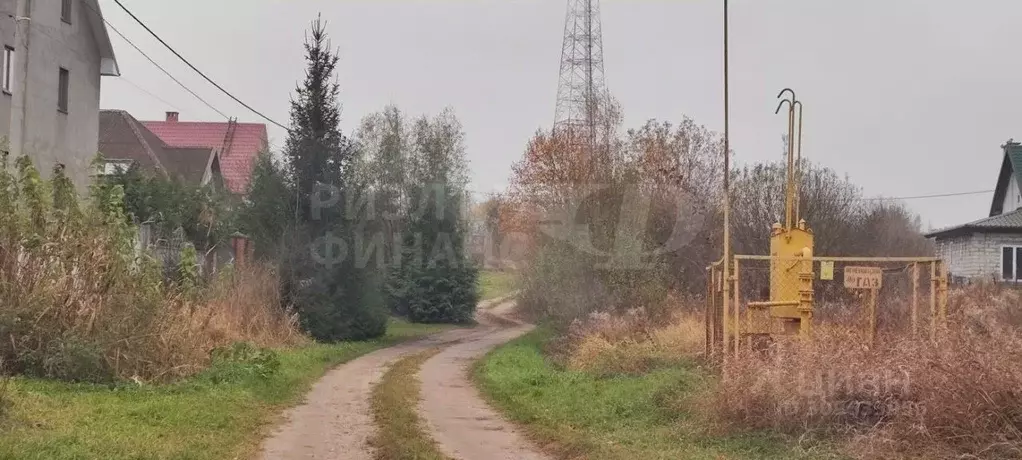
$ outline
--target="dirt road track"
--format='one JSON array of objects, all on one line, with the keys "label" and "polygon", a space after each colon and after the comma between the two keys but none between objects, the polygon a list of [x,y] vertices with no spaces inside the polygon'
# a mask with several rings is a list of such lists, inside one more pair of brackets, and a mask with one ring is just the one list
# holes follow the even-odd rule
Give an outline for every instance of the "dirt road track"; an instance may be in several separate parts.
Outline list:
[{"label": "dirt road track", "polygon": [[[496,414],[489,410],[468,382],[467,367],[473,357],[480,356],[492,347],[528,331],[529,327],[500,316],[512,305],[505,303],[489,309],[498,301],[479,305],[479,327],[444,332],[425,339],[373,352],[332,370],[314,385],[303,404],[288,411],[285,422],[263,444],[260,459],[267,460],[319,459],[324,460],[372,460],[373,454],[368,443],[375,429],[369,403],[372,389],[390,365],[404,356],[435,347],[450,346],[423,366],[423,395],[422,414],[434,431],[434,436],[448,455],[463,460],[538,459],[543,457],[531,456],[524,443]],[[486,446],[477,445],[480,440],[488,442]]]},{"label": "dirt road track", "polygon": [[[510,327],[499,310],[511,304],[497,306],[491,313],[502,319],[496,324],[490,323],[487,333],[475,336],[450,346],[426,362],[421,368],[422,396],[419,410],[444,454],[458,460],[542,460],[548,458],[537,450],[511,425],[485,403],[469,380],[469,369],[473,362],[490,350],[529,331],[532,326],[519,324]],[[480,321],[486,321],[485,317],[481,316]]]}]

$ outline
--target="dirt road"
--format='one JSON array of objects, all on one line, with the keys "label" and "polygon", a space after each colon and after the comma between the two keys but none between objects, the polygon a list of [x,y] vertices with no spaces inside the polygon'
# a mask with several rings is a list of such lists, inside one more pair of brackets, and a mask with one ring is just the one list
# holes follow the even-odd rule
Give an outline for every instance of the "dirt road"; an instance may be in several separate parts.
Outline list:
[{"label": "dirt road", "polygon": [[419,410],[446,455],[461,460],[520,459],[541,459],[516,432],[483,402],[468,381],[467,368],[472,360],[494,347],[528,331],[529,327],[503,317],[512,304],[492,302],[480,305],[478,314],[479,326],[440,333],[425,339],[377,351],[354,360],[331,371],[314,385],[303,404],[288,411],[285,422],[263,444],[260,458],[266,460],[326,459],[333,460],[370,460],[374,457],[369,441],[375,429],[369,403],[373,387],[392,364],[404,356],[440,346],[447,348],[424,365],[421,373],[423,399]]},{"label": "dirt road", "polygon": [[[501,309],[507,309],[512,304],[504,304],[487,313],[495,315],[498,321],[492,321],[488,332],[452,345],[426,362],[421,368],[422,396],[419,410],[443,454],[458,460],[539,460],[547,458],[526,442],[520,433],[485,403],[469,380],[469,366],[491,349],[529,331],[531,326],[509,322]],[[480,317],[481,322],[486,320],[485,314]]]}]

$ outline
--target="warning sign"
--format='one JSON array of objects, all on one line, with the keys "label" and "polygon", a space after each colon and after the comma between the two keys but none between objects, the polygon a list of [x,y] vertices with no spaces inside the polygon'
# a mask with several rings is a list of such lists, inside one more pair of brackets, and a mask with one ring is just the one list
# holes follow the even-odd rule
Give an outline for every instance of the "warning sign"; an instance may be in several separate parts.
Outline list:
[{"label": "warning sign", "polygon": [[820,261],[820,280],[834,280],[834,261]]},{"label": "warning sign", "polygon": [[865,267],[849,266],[844,268],[844,284],[846,288],[853,289],[881,289],[882,283],[883,272],[881,267]]}]

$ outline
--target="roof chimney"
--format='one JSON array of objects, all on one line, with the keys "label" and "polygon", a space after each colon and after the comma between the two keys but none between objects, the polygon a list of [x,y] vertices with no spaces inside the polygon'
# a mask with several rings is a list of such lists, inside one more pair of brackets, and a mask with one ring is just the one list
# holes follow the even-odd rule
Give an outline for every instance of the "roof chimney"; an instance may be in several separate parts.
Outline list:
[{"label": "roof chimney", "polygon": [[166,113],[166,122],[178,122],[179,120],[179,112],[169,111],[167,112]]}]

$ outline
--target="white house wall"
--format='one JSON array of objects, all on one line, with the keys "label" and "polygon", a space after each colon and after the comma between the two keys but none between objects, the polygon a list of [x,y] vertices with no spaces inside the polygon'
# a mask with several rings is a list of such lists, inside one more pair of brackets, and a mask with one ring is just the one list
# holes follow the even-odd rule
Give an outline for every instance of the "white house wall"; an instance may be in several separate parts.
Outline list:
[{"label": "white house wall", "polygon": [[1002,213],[1007,213],[1015,210],[1022,206],[1022,195],[1020,192],[1019,186],[1015,173],[1011,174],[1011,176],[1005,196],[1004,206]]},{"label": "white house wall", "polygon": [[1000,273],[1001,251],[1003,246],[1022,246],[1022,235],[976,233],[976,234],[936,240],[936,246],[937,256],[944,260],[948,265],[948,272],[955,277],[1000,279]]},{"label": "white house wall", "polygon": [[[61,2],[53,0],[0,0],[0,11],[31,19],[17,20],[0,14],[0,36],[6,45],[15,47],[13,95],[3,95],[0,101],[0,135],[9,137],[10,151],[13,156],[29,155],[46,176],[57,163],[64,164],[69,175],[80,187],[88,183],[91,171],[90,165],[98,149],[98,134],[100,91],[100,53],[90,27],[85,4],[79,0],[74,0],[72,24],[64,23],[60,17]],[[59,70],[62,66],[70,72],[68,110],[66,114],[57,110]]]}]

